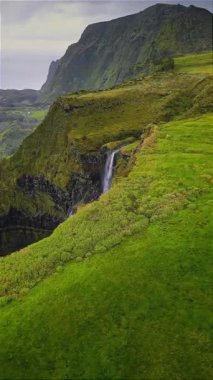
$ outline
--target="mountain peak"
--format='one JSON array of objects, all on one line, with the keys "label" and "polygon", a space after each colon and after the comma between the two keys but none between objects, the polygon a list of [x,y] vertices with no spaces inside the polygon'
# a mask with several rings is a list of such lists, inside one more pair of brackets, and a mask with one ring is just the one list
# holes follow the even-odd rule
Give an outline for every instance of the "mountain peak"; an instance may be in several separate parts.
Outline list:
[{"label": "mountain peak", "polygon": [[211,13],[204,9],[195,7],[186,7],[180,4],[176,5],[158,3],[138,13],[126,16],[109,21],[95,23],[87,26],[78,42],[70,46],[63,57],[51,65],[46,83],[42,88],[42,97],[51,100],[66,92],[75,92],[81,90],[97,90],[111,87],[138,74],[138,72],[147,72],[152,60],[172,56],[212,50],[212,42],[211,34],[212,26],[212,20]]}]

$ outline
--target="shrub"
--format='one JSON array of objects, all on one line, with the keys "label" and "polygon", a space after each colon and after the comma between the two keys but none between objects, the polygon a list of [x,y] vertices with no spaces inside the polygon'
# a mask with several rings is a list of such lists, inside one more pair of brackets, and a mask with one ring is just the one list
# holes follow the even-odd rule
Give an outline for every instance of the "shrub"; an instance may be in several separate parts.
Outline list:
[{"label": "shrub", "polygon": [[162,72],[166,71],[173,70],[175,65],[174,64],[174,59],[171,57],[166,57],[168,58],[164,58],[157,60],[153,61],[151,65],[151,71],[156,72]]}]

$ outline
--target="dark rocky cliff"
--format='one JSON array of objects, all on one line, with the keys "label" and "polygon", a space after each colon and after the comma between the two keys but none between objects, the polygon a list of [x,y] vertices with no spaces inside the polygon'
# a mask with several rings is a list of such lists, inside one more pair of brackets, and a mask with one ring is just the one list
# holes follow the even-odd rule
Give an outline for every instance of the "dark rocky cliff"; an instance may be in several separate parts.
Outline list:
[{"label": "dark rocky cliff", "polygon": [[[43,238],[47,236],[62,222],[68,217],[70,213],[75,213],[75,208],[79,202],[86,203],[96,200],[101,193],[101,175],[104,158],[104,154],[98,155],[97,153],[97,157],[91,156],[83,157],[82,165],[85,167],[85,172],[79,174],[73,172],[70,176],[66,189],[62,189],[49,181],[42,175],[36,176],[24,175],[17,178],[15,192],[16,194],[20,193],[24,195],[24,199],[28,199],[31,205],[36,204],[36,211],[26,210],[24,204],[19,207],[10,206],[6,213],[0,216],[0,255],[4,255],[14,251]],[[43,195],[46,203],[44,210],[40,210],[40,204]],[[48,209],[48,203],[52,203],[50,209]]]}]

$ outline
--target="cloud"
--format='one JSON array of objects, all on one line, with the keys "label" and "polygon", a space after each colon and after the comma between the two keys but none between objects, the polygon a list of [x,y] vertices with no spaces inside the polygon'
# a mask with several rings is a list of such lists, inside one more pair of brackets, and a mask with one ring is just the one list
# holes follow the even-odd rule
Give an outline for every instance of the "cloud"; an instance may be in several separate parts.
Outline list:
[{"label": "cloud", "polygon": [[22,89],[26,88],[30,88],[39,89],[41,81],[41,72],[43,73],[42,78],[44,82],[48,71],[49,63],[49,55],[45,55],[43,54],[39,55],[37,54],[29,56],[24,56],[24,65],[23,62],[23,55],[21,54],[16,55],[7,56],[5,61],[4,57],[2,60],[3,71],[2,69],[2,81],[4,84],[4,88]]}]

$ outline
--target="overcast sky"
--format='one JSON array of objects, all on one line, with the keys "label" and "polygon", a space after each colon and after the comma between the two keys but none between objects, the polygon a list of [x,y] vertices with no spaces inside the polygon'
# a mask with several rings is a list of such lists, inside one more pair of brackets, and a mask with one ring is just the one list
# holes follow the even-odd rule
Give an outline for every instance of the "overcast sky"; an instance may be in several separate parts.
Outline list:
[{"label": "overcast sky", "polygon": [[41,0],[32,0],[24,1],[14,0],[8,1],[0,1],[1,11],[1,79],[0,88],[16,88],[18,89],[29,88],[39,89],[46,79],[49,65],[51,61],[59,58],[63,55],[70,44],[76,42],[87,25],[95,22],[107,20],[138,12],[158,2],[165,3],[176,3],[187,5],[191,4],[212,10],[212,0],[145,0],[120,0],[108,1],[104,0],[92,1],[49,0],[45,1]]}]

